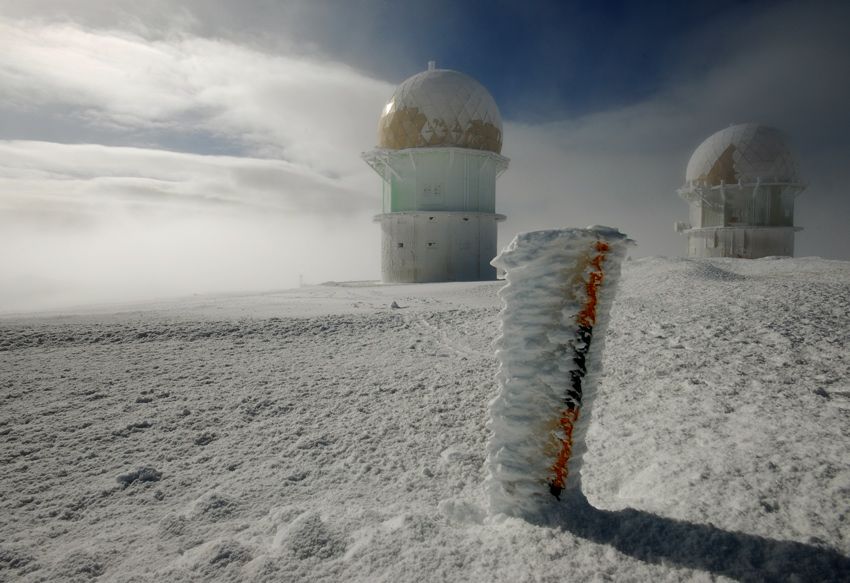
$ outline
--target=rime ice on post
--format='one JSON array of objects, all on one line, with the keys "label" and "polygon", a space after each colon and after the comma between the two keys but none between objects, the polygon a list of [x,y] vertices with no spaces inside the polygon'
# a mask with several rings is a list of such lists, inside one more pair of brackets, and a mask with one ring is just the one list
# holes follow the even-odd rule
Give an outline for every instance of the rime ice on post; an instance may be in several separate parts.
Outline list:
[{"label": "rime ice on post", "polygon": [[489,405],[491,417],[488,426],[492,433],[488,446],[487,466],[490,473],[486,485],[490,501],[490,514],[528,515],[559,501],[566,492],[580,489],[580,463],[586,447],[584,441],[590,419],[590,409],[596,390],[609,314],[627,247],[635,243],[615,229],[595,226],[587,229],[550,230],[519,234],[491,264],[506,271],[507,285],[498,293],[505,303],[501,315],[501,334],[494,344],[501,365],[497,376],[500,386],[500,393]]}]

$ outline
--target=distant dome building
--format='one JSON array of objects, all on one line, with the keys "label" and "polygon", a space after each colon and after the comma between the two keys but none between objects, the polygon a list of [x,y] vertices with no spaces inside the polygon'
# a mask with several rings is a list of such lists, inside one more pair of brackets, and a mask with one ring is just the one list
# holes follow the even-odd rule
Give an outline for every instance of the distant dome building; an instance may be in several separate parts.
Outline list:
[{"label": "distant dome building", "polygon": [[429,69],[410,78],[400,85],[384,107],[378,126],[378,147],[361,156],[383,179],[383,212],[373,218],[382,227],[382,282],[417,282],[462,281],[496,279],[496,270],[489,263],[496,255],[497,224],[507,217],[495,213],[495,181],[508,168],[509,160],[502,156],[502,121],[498,107],[489,92],[473,77],[454,71],[437,69],[431,61]]},{"label": "distant dome building", "polygon": [[794,199],[806,188],[802,181],[799,157],[791,147],[785,134],[776,129],[758,124],[740,124],[721,130],[704,141],[693,154],[687,167],[686,182],[677,192],[690,206],[690,224],[677,223],[677,230],[688,236],[688,257],[726,257],[757,258],[769,256],[794,256],[794,233],[803,229],[794,225]]}]

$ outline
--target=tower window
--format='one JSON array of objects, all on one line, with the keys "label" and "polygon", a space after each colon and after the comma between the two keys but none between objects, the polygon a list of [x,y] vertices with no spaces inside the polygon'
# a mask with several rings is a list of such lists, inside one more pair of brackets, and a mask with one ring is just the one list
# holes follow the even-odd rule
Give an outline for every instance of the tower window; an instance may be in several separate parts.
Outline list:
[{"label": "tower window", "polygon": [[443,183],[429,183],[427,184],[423,184],[421,193],[422,199],[422,204],[427,205],[439,205],[443,203]]},{"label": "tower window", "polygon": [[402,248],[404,247],[404,243],[400,242],[397,245],[398,248]]}]

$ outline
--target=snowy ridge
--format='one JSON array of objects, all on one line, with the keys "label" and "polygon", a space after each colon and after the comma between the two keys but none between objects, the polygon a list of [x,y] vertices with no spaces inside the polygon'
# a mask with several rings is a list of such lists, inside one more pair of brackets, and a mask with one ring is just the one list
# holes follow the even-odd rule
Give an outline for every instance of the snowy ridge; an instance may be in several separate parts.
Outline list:
[{"label": "snowy ridge", "polygon": [[505,306],[501,314],[500,335],[494,344],[500,364],[497,376],[501,390],[489,406],[491,418],[487,426],[492,433],[488,446],[487,464],[489,475],[486,485],[490,500],[489,514],[532,515],[560,498],[562,490],[579,490],[581,462],[601,365],[605,334],[620,272],[620,265],[632,241],[615,229],[593,227],[586,229],[565,229],[519,234],[492,263],[505,270],[508,283],[499,293]]},{"label": "snowy ridge", "polygon": [[818,259],[710,260],[646,258],[623,263],[582,464],[582,490],[588,499],[554,506],[542,520],[487,521],[487,404],[498,392],[492,342],[498,333],[501,282],[352,287],[318,286],[285,292],[0,318],[0,582],[100,583],[459,582],[631,583],[846,582],[850,564],[850,263]]}]

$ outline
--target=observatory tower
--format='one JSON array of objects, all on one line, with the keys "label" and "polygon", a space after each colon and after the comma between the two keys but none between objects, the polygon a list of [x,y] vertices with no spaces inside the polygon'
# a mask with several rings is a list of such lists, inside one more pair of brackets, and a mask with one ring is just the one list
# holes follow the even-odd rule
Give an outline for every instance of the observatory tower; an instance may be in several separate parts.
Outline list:
[{"label": "observatory tower", "polygon": [[507,217],[495,213],[495,181],[508,168],[509,160],[502,156],[502,124],[499,109],[489,92],[472,77],[455,71],[435,69],[431,61],[428,70],[411,77],[400,85],[384,107],[378,126],[378,148],[362,154],[363,159],[383,178],[383,211],[373,219],[382,229],[381,269],[383,282],[430,282],[496,279],[496,269],[489,264],[496,254],[497,224]]},{"label": "observatory tower", "polygon": [[686,182],[677,192],[690,206],[690,224],[677,223],[676,229],[688,236],[688,257],[724,257],[757,258],[769,256],[794,256],[794,233],[803,229],[794,225],[794,199],[806,188],[802,182],[799,159],[783,133],[776,129],[758,124],[740,124],[717,132],[702,143],[693,154],[687,167]]}]

